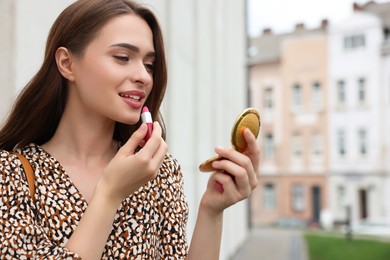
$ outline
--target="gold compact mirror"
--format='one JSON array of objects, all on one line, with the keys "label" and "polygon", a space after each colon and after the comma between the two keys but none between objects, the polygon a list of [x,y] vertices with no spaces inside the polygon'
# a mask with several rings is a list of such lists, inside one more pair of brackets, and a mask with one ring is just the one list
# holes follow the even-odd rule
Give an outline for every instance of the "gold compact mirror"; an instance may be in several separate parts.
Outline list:
[{"label": "gold compact mirror", "polygon": [[[260,117],[258,111],[252,108],[247,108],[238,116],[233,126],[231,133],[231,143],[234,149],[240,152],[244,152],[247,148],[247,144],[243,135],[243,131],[247,128],[254,134],[255,138],[257,138],[259,133],[261,124]],[[212,161],[223,159],[218,155],[207,160],[200,164],[199,170],[203,172],[212,172],[217,170],[212,167]]]}]

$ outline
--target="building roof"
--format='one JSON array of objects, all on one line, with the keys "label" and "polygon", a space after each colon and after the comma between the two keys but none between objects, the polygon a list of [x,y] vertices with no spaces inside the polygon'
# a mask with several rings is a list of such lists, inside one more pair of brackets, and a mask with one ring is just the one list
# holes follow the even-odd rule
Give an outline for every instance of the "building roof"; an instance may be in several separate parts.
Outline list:
[{"label": "building roof", "polygon": [[273,34],[271,29],[267,29],[263,30],[263,34],[257,37],[252,38],[249,40],[249,44],[248,55],[249,55],[248,64],[249,66],[253,65],[266,63],[275,62],[279,61],[281,54],[281,43],[287,38],[303,36],[317,34],[326,32],[328,25],[328,21],[324,19],[321,23],[320,27],[312,29],[307,29],[304,24],[300,23],[296,24],[294,31],[286,33],[278,34]]},{"label": "building roof", "polygon": [[371,13],[380,17],[383,22],[384,27],[389,28],[390,26],[390,2],[382,3],[377,3],[374,1],[370,1],[365,4],[360,5],[355,3],[354,2],[353,7],[354,11],[363,11]]},{"label": "building roof", "polygon": [[[271,29],[267,29],[263,30],[263,34],[257,37],[252,38],[249,40],[248,59],[248,64],[249,66],[253,65],[279,61],[281,53],[281,42],[285,39],[291,37],[314,34],[315,33],[326,32],[328,27],[328,20],[323,20],[318,28],[312,29],[306,29],[304,24],[296,24],[294,31],[282,34],[273,34]],[[355,13],[360,11],[370,13],[376,15],[382,20],[384,28],[390,30],[390,1],[385,3],[377,3],[374,1],[369,1],[368,3],[362,4],[353,3],[352,8]]]}]

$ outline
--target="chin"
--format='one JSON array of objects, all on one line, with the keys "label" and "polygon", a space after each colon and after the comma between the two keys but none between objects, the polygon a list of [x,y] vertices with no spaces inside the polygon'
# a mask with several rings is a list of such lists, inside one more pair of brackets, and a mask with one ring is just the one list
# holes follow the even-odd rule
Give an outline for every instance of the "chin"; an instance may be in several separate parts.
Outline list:
[{"label": "chin", "polygon": [[121,123],[127,125],[134,125],[138,123],[140,119],[139,115],[137,118],[129,118],[116,120],[116,122]]}]

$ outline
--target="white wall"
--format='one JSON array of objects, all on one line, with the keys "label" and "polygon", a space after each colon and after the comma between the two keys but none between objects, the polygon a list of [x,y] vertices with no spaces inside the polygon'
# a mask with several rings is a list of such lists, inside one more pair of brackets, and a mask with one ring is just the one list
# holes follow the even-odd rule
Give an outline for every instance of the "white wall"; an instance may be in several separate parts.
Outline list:
[{"label": "white wall", "polygon": [[[344,186],[346,190],[346,202],[352,206],[353,221],[359,223],[359,209],[360,205],[358,195],[359,188],[368,190],[368,208],[369,220],[376,220],[390,217],[387,212],[388,205],[384,203],[378,203],[384,195],[386,188],[384,184],[386,180],[381,174],[385,171],[383,154],[385,147],[386,134],[383,125],[383,78],[382,74],[383,66],[380,49],[383,42],[381,21],[373,15],[362,13],[354,13],[351,17],[336,25],[332,25],[329,30],[329,101],[330,167],[330,174],[329,179],[331,194],[330,202],[333,212],[337,215],[337,186]],[[364,33],[366,42],[364,48],[347,50],[343,49],[343,40],[345,36]],[[367,156],[363,157],[358,154],[358,131],[361,127],[367,131],[368,139],[368,151]],[[337,133],[339,129],[344,129],[346,136],[346,156],[342,158],[337,154]],[[337,106],[337,82],[340,78],[346,82],[346,103],[344,107]],[[358,104],[358,86],[357,82],[360,77],[365,78],[367,83],[366,94],[366,103],[363,107]]]},{"label": "white wall", "polygon": [[[383,101],[382,108],[385,111],[382,116],[382,126],[384,130],[384,137],[382,141],[384,145],[383,152],[383,156],[384,168],[387,174],[386,179],[386,183],[385,187],[387,187],[385,191],[384,198],[388,198],[390,195],[390,52],[387,52],[387,54],[382,56],[383,58],[382,84],[382,96],[384,97]],[[386,204],[385,215],[389,217],[388,221],[390,224],[390,200],[386,200]],[[386,39],[385,44],[388,49],[390,45],[390,40]]]},{"label": "white wall", "polygon": [[13,0],[5,0],[0,2],[0,15],[1,19],[0,26],[0,33],[2,40],[0,40],[0,126],[2,121],[5,116],[14,97],[13,93],[14,85],[14,46],[15,42],[14,31],[15,22],[13,18],[14,15],[15,3]]},{"label": "white wall", "polygon": [[[155,7],[165,32],[169,67],[169,78],[167,96],[164,103],[164,115],[166,120],[168,132],[167,139],[171,153],[180,161],[185,177],[186,194],[190,205],[190,217],[188,233],[190,238],[197,212],[197,207],[206,185],[208,174],[198,172],[198,164],[214,154],[213,149],[214,145],[229,145],[231,128],[237,116],[246,105],[245,24],[245,1],[223,0],[152,0],[147,2]],[[247,211],[247,202],[242,202],[226,211],[221,254],[221,259],[227,259],[246,238],[248,222]]]},{"label": "white wall", "polygon": [[51,1],[45,0],[37,0],[32,2],[28,0],[17,0],[15,8],[15,44],[16,42],[15,51],[16,58],[15,83],[16,90],[18,93],[37,71],[43,60],[44,53],[44,49],[49,30],[54,21],[62,10],[67,6],[74,1],[72,0]]},{"label": "white wall", "polygon": [[10,106],[20,91],[27,83],[37,71],[43,60],[45,44],[49,29],[57,16],[66,6],[73,2],[73,0],[52,1],[44,0],[28,1],[30,0],[2,0],[0,3],[0,32],[2,36],[0,43],[0,80],[1,84],[0,107],[0,123],[9,111]]},{"label": "white wall", "polygon": [[[185,179],[186,195],[190,205],[190,216],[187,236],[191,237],[197,212],[198,205],[209,175],[198,171],[198,164],[214,154],[214,145],[229,145],[231,127],[239,113],[246,107],[246,76],[245,1],[224,0],[146,0],[144,2],[154,10],[161,22],[165,36],[168,61],[169,77],[167,94],[163,106],[163,114],[167,123],[169,152],[175,156],[181,164]],[[16,94],[36,72],[42,62],[46,38],[50,27],[58,15],[72,0],[53,1],[49,0],[8,0],[1,2],[0,8],[4,3],[8,6],[13,5],[15,15],[1,16],[0,21],[10,21],[15,24],[6,28],[15,35],[8,40],[15,43],[9,53],[10,59],[15,61],[13,77],[7,79],[6,90]],[[248,231],[247,202],[241,202],[226,211],[221,254],[221,259],[228,259],[245,239]],[[6,105],[2,105],[0,112],[6,110]]]},{"label": "white wall", "polygon": [[[330,116],[329,120],[330,124],[331,158],[331,165],[334,170],[354,170],[353,167],[360,171],[380,171],[380,151],[382,136],[380,125],[380,98],[381,74],[382,66],[380,54],[380,46],[382,42],[380,20],[373,16],[364,14],[356,14],[340,25],[331,28],[329,38],[329,46],[330,54],[329,59],[330,83]],[[364,33],[366,37],[366,48],[347,51],[343,50],[343,36],[354,34]],[[369,153],[367,158],[360,158],[357,152],[357,132],[359,128],[365,128],[368,132]],[[341,160],[335,152],[337,147],[336,138],[337,129],[345,129],[347,138],[347,156]],[[336,81],[340,79],[346,80],[346,95],[347,99],[346,106],[341,110],[336,103],[337,91]],[[367,84],[367,101],[365,106],[358,106],[357,92],[357,82],[360,77],[365,77]]]}]

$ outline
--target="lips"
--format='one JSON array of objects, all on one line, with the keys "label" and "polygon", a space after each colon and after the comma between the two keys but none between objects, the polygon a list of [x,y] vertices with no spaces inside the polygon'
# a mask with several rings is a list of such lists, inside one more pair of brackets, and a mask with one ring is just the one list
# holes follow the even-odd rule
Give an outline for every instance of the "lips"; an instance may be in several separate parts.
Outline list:
[{"label": "lips", "polygon": [[143,98],[146,96],[144,92],[138,91],[128,91],[126,92],[120,92],[119,95],[126,104],[135,109],[137,109],[141,108]]}]

